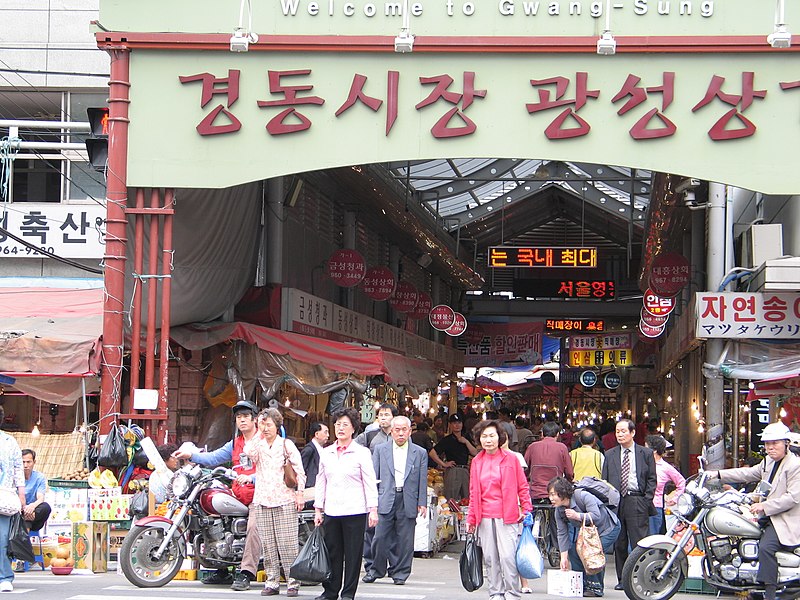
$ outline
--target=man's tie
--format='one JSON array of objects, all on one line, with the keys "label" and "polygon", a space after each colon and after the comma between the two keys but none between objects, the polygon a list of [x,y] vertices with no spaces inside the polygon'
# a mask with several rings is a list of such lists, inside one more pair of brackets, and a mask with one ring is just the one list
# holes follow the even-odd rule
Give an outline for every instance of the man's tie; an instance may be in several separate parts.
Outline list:
[{"label": "man's tie", "polygon": [[630,470],[630,449],[623,448],[623,455],[621,469],[621,478],[620,482],[621,486],[621,494],[625,497],[628,493]]}]

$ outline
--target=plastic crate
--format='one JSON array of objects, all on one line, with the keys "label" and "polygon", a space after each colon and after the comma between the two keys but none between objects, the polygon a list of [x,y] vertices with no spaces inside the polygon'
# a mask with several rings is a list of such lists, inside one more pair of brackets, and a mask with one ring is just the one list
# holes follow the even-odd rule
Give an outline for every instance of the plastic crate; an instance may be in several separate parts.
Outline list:
[{"label": "plastic crate", "polygon": [[198,574],[196,569],[191,569],[187,570],[180,570],[175,577],[174,580],[180,580],[193,581],[197,580],[197,574]]},{"label": "plastic crate", "polygon": [[89,483],[85,480],[76,480],[54,479],[48,479],[48,486],[52,488],[56,487],[61,488],[89,488]]},{"label": "plastic crate", "polygon": [[717,595],[719,591],[702,579],[686,578],[681,586],[679,592],[698,594]]}]

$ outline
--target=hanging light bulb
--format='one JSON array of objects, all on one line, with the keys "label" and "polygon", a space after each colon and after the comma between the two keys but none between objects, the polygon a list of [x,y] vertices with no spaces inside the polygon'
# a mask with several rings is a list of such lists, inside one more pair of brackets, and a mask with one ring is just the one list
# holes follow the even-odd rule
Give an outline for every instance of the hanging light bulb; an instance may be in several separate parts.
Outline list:
[{"label": "hanging light bulb", "polygon": [[781,407],[779,414],[780,418],[784,419],[787,415],[787,412],[784,407]]},{"label": "hanging light bulb", "polygon": [[739,431],[740,431],[741,434],[745,434],[746,432],[746,428],[745,426],[741,426]]},{"label": "hanging light bulb", "polygon": [[39,427],[38,429],[39,422],[37,422],[34,426],[31,432],[31,435],[34,437],[38,437],[40,434]]},{"label": "hanging light bulb", "polygon": [[703,433],[705,429],[704,430],[704,425],[701,423],[700,423],[697,428],[698,433]]},{"label": "hanging light bulb", "polygon": [[670,403],[672,402],[672,396],[670,395],[668,395],[666,399],[667,402]]}]

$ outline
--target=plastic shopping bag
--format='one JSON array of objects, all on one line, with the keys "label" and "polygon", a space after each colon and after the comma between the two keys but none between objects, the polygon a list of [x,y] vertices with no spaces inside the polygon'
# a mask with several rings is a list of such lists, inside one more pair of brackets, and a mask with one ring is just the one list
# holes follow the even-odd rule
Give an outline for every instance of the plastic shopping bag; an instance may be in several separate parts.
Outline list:
[{"label": "plastic shopping bag", "polygon": [[100,449],[98,457],[98,465],[106,468],[113,467],[122,467],[127,466],[129,461],[126,447],[126,443],[120,431],[118,425],[114,424],[110,430],[103,444]]},{"label": "plastic shopping bag", "polygon": [[462,585],[466,591],[472,592],[480,588],[483,584],[483,559],[482,550],[473,534],[468,534],[465,545],[459,560],[460,573]]},{"label": "plastic shopping bag", "polygon": [[324,582],[331,578],[331,568],[327,550],[325,544],[321,527],[316,527],[303,546],[290,568],[290,577],[301,581],[316,582]]},{"label": "plastic shopping bag", "polygon": [[518,544],[516,552],[516,565],[520,576],[529,579],[537,579],[541,577],[544,572],[544,561],[541,552],[533,535],[532,528],[533,522],[532,515],[529,513],[523,522],[523,529]]}]

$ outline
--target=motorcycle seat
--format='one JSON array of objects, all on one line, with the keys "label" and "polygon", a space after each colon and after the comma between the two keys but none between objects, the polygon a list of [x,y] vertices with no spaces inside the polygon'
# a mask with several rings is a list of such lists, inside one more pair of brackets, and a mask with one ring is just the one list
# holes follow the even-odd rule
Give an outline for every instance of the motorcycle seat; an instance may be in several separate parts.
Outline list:
[{"label": "motorcycle seat", "polygon": [[792,568],[796,568],[800,567],[800,553],[796,550],[793,552],[779,550],[776,554],[777,562],[780,567]]}]

